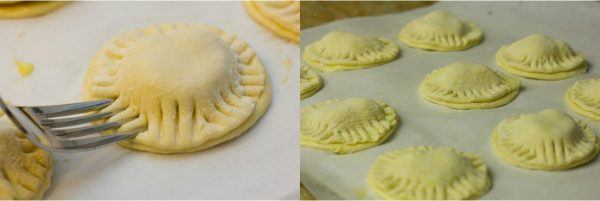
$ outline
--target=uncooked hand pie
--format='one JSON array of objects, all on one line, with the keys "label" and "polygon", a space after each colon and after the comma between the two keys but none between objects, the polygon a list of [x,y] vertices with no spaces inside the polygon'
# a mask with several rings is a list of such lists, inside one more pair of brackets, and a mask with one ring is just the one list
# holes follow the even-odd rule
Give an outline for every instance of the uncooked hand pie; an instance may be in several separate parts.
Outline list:
[{"label": "uncooked hand pie", "polygon": [[498,107],[506,104],[513,100],[519,92],[520,84],[520,80],[495,71],[484,65],[466,62],[455,62],[443,68],[438,69],[427,75],[420,85],[419,90],[422,96],[429,101],[444,106],[456,109],[484,109]]},{"label": "uncooked hand pie", "polygon": [[568,89],[565,95],[565,101],[570,108],[574,111],[582,115],[600,122],[600,78],[589,79],[581,80],[577,81],[570,89]]},{"label": "uncooked hand pie", "polygon": [[343,154],[355,152],[379,145],[391,135],[397,126],[398,120],[395,110],[383,101],[376,101],[364,98],[349,98],[347,99],[337,99],[331,100],[306,107],[301,110],[300,143],[302,146],[325,150],[339,154]]},{"label": "uncooked hand pie", "polygon": [[162,24],[124,33],[112,39],[105,44],[93,60],[85,77],[84,96],[85,100],[104,99],[114,99],[113,103],[101,111],[115,113],[108,122],[126,122],[119,130],[142,128],[148,130],[137,135],[134,139],[121,142],[123,146],[134,149],[159,153],[173,153],[190,152],[205,149],[238,136],[256,122],[266,110],[270,101],[270,95],[267,74],[254,52],[247,44],[236,37],[212,26],[179,24]]},{"label": "uncooked hand pie", "polygon": [[321,89],[323,85],[323,79],[316,73],[311,70],[307,67],[303,65],[301,68],[301,74],[300,89],[301,93],[300,94],[302,100],[311,96]]},{"label": "uncooked hand pie", "polygon": [[52,168],[51,158],[49,153],[39,148],[29,141],[21,131],[13,125],[7,117],[0,118],[0,199],[5,200],[34,200],[41,199],[48,189],[51,182]]},{"label": "uncooked hand pie", "polygon": [[0,1],[0,18],[21,18],[34,17],[38,16],[43,15],[59,8],[68,3],[68,1]]},{"label": "uncooked hand pie", "polygon": [[244,1],[244,6],[249,15],[256,21],[277,35],[288,40],[298,43],[300,42],[300,0],[289,0],[287,1]]},{"label": "uncooked hand pie", "polygon": [[504,46],[500,48],[496,55],[496,61],[499,66],[511,73],[523,77],[544,80],[556,80],[565,79],[580,74],[585,73],[587,69],[587,65],[585,59],[579,54],[574,52],[568,44],[562,41],[554,39],[548,36],[540,34],[533,34],[515,42],[509,45]]},{"label": "uncooked hand pie", "polygon": [[375,66],[395,59],[400,50],[396,44],[385,38],[369,36],[358,35],[346,32],[338,31],[334,31],[325,35],[322,39],[307,46],[303,53],[303,60],[313,67],[324,72],[331,72],[343,70],[355,70]]},{"label": "uncooked hand pie", "polygon": [[410,47],[427,50],[442,51],[454,51],[467,49],[480,43],[483,37],[483,33],[474,23],[462,20],[450,13],[443,11],[433,11],[422,17],[416,19],[407,24],[400,32],[399,36],[399,40],[403,42]]},{"label": "uncooked hand pie", "polygon": [[367,177],[368,185],[380,196],[385,199],[398,200],[402,200],[406,199],[413,200],[452,200],[473,199],[479,197],[487,192],[491,186],[491,182],[486,165],[479,157],[472,154],[462,152],[452,148],[444,147],[418,146],[389,152],[379,156],[369,171]]},{"label": "uncooked hand pie", "polygon": [[507,163],[523,168],[541,170],[561,170],[575,167],[595,159],[600,149],[600,145],[596,136],[588,126],[582,122],[574,120],[564,112],[556,110],[545,110],[540,112],[521,115],[504,119],[495,129],[492,135],[492,146],[494,153]]}]

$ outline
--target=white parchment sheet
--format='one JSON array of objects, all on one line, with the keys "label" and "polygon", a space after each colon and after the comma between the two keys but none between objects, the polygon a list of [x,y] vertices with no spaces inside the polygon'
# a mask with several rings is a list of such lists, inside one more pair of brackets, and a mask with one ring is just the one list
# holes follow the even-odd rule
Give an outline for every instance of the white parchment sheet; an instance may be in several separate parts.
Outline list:
[{"label": "white parchment sheet", "polygon": [[[494,156],[490,148],[490,133],[503,118],[524,113],[535,112],[549,108],[560,109],[589,124],[596,134],[600,136],[600,124],[572,112],[564,105],[563,94],[576,80],[600,76],[600,2],[440,2],[431,6],[408,12],[382,16],[347,19],[303,30],[301,48],[319,39],[330,31],[341,30],[361,34],[369,34],[389,38],[399,43],[402,55],[392,62],[370,69],[322,74],[325,81],[324,89],[300,103],[304,106],[335,98],[364,97],[383,100],[396,108],[401,120],[400,126],[385,144],[363,151],[346,155],[336,155],[307,148],[301,148],[301,176],[307,187],[319,198],[370,199],[378,198],[368,187],[366,181],[367,171],[378,155],[397,149],[420,145],[448,146],[480,155],[488,166],[492,177],[493,187],[480,199],[600,199],[600,160],[571,170],[554,172],[534,171],[517,168],[502,162]],[[587,57],[590,68],[587,74],[560,81],[537,81],[523,78],[521,92],[515,100],[505,106],[493,109],[464,111],[449,109],[427,102],[418,94],[417,86],[427,74],[450,63],[463,60],[485,64],[495,69],[499,69],[494,60],[494,56],[499,47],[534,33],[543,33],[568,42],[574,49]],[[434,10],[446,10],[475,23],[483,30],[485,39],[481,44],[465,51],[455,52],[428,52],[409,48],[397,40],[398,31],[411,20]]]},{"label": "white parchment sheet", "polygon": [[[297,132],[299,119],[299,50],[298,45],[286,42],[273,35],[250,18],[243,8],[241,2],[73,2],[54,12],[39,18],[16,20],[0,20],[0,93],[7,99],[15,103],[30,105],[55,104],[80,101],[83,76],[91,59],[102,45],[116,34],[152,24],[178,22],[211,24],[237,35],[254,49],[269,74],[272,91],[272,101],[269,109],[256,125],[238,138],[208,150],[189,154],[161,155],[133,151],[117,146],[91,152],[71,154],[53,153],[55,170],[51,188],[47,194],[46,199],[285,199],[297,199],[299,195],[299,153]],[[19,77],[13,59],[34,63],[35,67],[33,74],[25,78]]]}]

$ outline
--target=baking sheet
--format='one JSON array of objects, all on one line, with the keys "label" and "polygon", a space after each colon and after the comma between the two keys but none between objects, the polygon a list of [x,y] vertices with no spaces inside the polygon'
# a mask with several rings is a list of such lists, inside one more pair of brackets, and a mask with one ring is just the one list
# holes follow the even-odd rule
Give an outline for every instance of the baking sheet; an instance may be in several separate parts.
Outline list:
[{"label": "baking sheet", "polygon": [[[378,155],[394,150],[419,145],[448,146],[479,154],[488,166],[491,173],[493,186],[481,199],[600,199],[600,159],[586,165],[566,171],[549,172],[520,169],[502,162],[492,154],[490,147],[491,132],[503,118],[524,113],[534,112],[549,108],[556,108],[567,112],[575,118],[584,120],[599,136],[600,124],[572,112],[563,103],[564,92],[577,80],[600,76],[600,43],[597,38],[600,34],[600,2],[439,2],[432,6],[404,13],[342,20],[302,31],[302,48],[317,40],[330,31],[341,30],[355,33],[382,36],[396,41],[399,30],[411,20],[434,10],[446,10],[475,23],[484,31],[484,41],[479,45],[465,51],[444,53],[440,52],[428,52],[409,48],[400,42],[401,56],[392,62],[370,69],[322,74],[325,81],[325,87],[313,96],[302,101],[300,105],[305,106],[335,98],[364,97],[383,100],[396,108],[401,120],[399,127],[386,143],[370,149],[347,155],[336,155],[307,148],[301,148],[301,177],[307,188],[313,192],[317,198],[360,199],[375,199],[379,198],[368,188],[366,181],[367,171]],[[499,69],[494,60],[494,56],[498,48],[533,33],[543,33],[568,42],[574,49],[586,56],[590,67],[587,74],[560,81],[538,81],[522,78],[522,88],[515,100],[505,106],[496,109],[462,111],[450,109],[427,102],[418,94],[417,86],[427,74],[450,63],[463,60],[485,64],[494,69]]]},{"label": "baking sheet", "polygon": [[[0,91],[4,98],[19,104],[29,105],[56,104],[80,101],[81,88],[84,73],[91,59],[102,44],[118,33],[158,23],[179,22],[212,24],[237,35],[249,44],[257,53],[269,74],[273,93],[270,108],[256,125],[239,138],[202,152],[176,155],[158,155],[133,151],[117,146],[91,152],[68,154],[53,153],[55,169],[51,188],[45,199],[297,199],[299,195],[299,153],[297,132],[299,119],[298,91],[299,85],[299,49],[297,45],[281,40],[253,21],[245,12],[240,2],[74,2],[55,12],[39,18],[19,20],[0,20]],[[13,59],[34,63],[35,67],[33,74],[25,78],[19,77]]]}]

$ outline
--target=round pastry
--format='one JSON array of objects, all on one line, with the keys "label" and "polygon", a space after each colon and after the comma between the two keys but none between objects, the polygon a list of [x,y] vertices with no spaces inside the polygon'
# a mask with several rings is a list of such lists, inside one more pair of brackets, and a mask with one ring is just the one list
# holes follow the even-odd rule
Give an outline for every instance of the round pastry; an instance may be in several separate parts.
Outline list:
[{"label": "round pastry", "polygon": [[487,167],[479,157],[472,154],[462,152],[452,148],[444,147],[418,146],[389,152],[379,156],[368,172],[367,180],[370,187],[380,196],[385,199],[398,200],[454,200],[473,199],[481,196],[487,192],[491,186],[491,180],[488,173]]},{"label": "round pastry", "polygon": [[37,200],[43,198],[50,185],[53,171],[52,166],[51,157],[49,153],[39,148],[29,141],[23,133],[10,122],[6,116],[0,119],[0,171],[0,199],[5,200]]},{"label": "round pastry", "polygon": [[67,1],[0,1],[0,18],[22,18],[35,17],[40,16],[53,11],[63,6],[69,2]]},{"label": "round pastry", "polygon": [[388,62],[396,58],[400,50],[398,46],[388,39],[369,36],[365,36],[339,31],[334,31],[325,35],[322,39],[307,46],[303,53],[303,59],[312,67],[324,72],[333,72],[343,70],[354,70],[361,69],[378,65]]},{"label": "round pastry", "polygon": [[585,59],[581,55],[574,52],[568,44],[562,41],[554,39],[548,36],[540,34],[533,34],[504,47],[500,48],[496,55],[496,63],[505,70],[511,73],[522,77],[543,80],[556,80],[565,79],[580,74],[585,73],[587,69],[587,65]]},{"label": "round pastry", "polygon": [[338,154],[343,154],[350,153],[370,148],[378,145],[385,141],[397,127],[398,119],[394,108],[382,101],[375,101],[364,98],[350,98],[346,99],[337,99],[331,100],[306,107],[301,110],[300,143],[302,146],[324,150]]},{"label": "round pastry", "polygon": [[130,140],[120,142],[122,146],[138,150],[160,153],[177,153],[199,151],[239,136],[256,122],[266,110],[270,101],[270,94],[267,75],[255,53],[247,44],[236,37],[212,26],[179,24],[162,24],[124,33],[112,39],[102,47],[93,60],[86,75],[84,85],[84,100],[111,99],[115,101],[101,112],[116,113],[107,121],[112,122],[125,122],[118,131],[143,128],[147,130]]},{"label": "round pastry", "polygon": [[567,91],[565,95],[565,101],[570,108],[574,111],[584,116],[595,120],[600,122],[600,78],[592,78],[594,79],[579,80],[569,89]]},{"label": "round pastry", "polygon": [[467,49],[480,43],[483,37],[482,31],[474,23],[462,20],[450,13],[443,11],[433,11],[422,17],[416,19],[410,22],[400,31],[399,40],[403,42],[410,47],[426,50],[441,51],[455,51]]},{"label": "round pastry", "polygon": [[323,86],[323,79],[316,73],[311,70],[307,67],[303,65],[301,69],[300,94],[302,100],[311,96],[320,90]]},{"label": "round pastry", "polygon": [[497,126],[492,135],[492,146],[494,153],[504,161],[518,167],[537,170],[560,170],[569,169],[586,163],[596,158],[600,149],[600,144],[596,136],[588,126],[580,121],[575,121],[564,112],[556,110],[545,110],[537,113],[523,114],[518,116],[506,118]]},{"label": "round pastry", "polygon": [[507,104],[515,98],[519,92],[520,84],[519,80],[504,74],[496,72],[485,65],[466,62],[455,62],[443,68],[438,69],[427,75],[420,85],[419,90],[422,96],[427,100],[433,103],[455,109],[485,109],[498,107]]},{"label": "round pastry", "polygon": [[249,15],[260,24],[271,31],[278,36],[296,43],[300,42],[300,0],[289,0],[287,1],[244,1],[244,6]]}]

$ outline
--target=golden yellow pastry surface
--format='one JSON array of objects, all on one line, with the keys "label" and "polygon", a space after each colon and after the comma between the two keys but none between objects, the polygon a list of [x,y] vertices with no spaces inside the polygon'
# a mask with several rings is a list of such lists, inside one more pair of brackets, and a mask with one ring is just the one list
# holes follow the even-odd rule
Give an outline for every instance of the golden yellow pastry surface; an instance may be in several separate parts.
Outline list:
[{"label": "golden yellow pastry surface", "polygon": [[574,111],[584,116],[600,122],[600,78],[591,78],[593,79],[578,80],[572,87],[568,89],[565,95],[565,101],[568,106]]},{"label": "golden yellow pastry surface", "polygon": [[296,43],[300,42],[300,0],[288,0],[286,1],[244,1],[244,6],[248,14],[257,22],[278,36]]},{"label": "golden yellow pastry surface", "polygon": [[239,136],[259,119],[266,110],[270,101],[270,92],[267,75],[261,63],[251,48],[238,38],[215,27],[204,25],[172,24],[164,24],[150,26],[118,35],[103,46],[91,63],[84,82],[84,96],[85,100],[98,99],[114,99],[113,103],[102,111],[116,113],[107,121],[112,122],[125,122],[119,130],[147,129],[131,140],[120,142],[123,146],[138,150],[160,153],[177,153],[199,151]]}]

